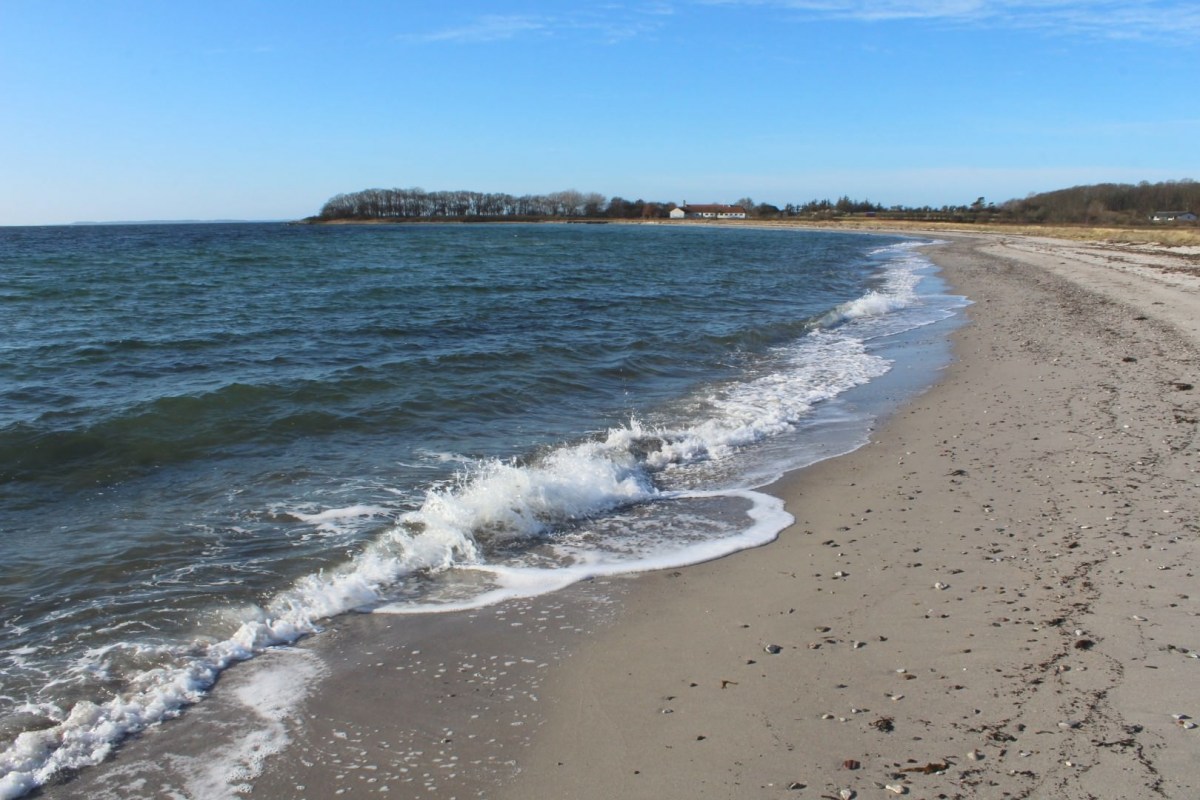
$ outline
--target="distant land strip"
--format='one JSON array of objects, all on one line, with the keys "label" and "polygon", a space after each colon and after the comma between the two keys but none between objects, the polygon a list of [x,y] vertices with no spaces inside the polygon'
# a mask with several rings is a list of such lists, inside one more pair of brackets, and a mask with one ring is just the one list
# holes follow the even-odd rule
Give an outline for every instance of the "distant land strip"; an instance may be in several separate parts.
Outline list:
[{"label": "distant land strip", "polygon": [[[1030,195],[1025,198],[994,203],[981,196],[968,204],[918,207],[889,206],[844,196],[834,201],[826,199],[777,206],[742,197],[731,204],[745,211],[746,220],[834,221],[847,218],[934,223],[950,223],[1134,227],[1143,226],[1196,228],[1200,202],[1200,184],[1191,179],[1155,183],[1086,185]],[[540,195],[516,195],[459,190],[437,191],[410,189],[370,189],[337,195],[327,201],[317,215],[304,219],[306,223],[422,221],[561,220],[668,220],[673,210],[686,207],[686,203],[608,198],[598,193],[567,190]]]}]

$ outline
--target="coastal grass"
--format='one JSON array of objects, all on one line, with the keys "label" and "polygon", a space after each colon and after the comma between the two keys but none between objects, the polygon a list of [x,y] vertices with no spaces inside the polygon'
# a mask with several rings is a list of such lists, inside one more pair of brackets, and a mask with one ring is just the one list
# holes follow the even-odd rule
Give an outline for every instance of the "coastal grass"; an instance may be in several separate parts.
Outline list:
[{"label": "coastal grass", "polygon": [[754,220],[744,224],[784,227],[815,228],[830,230],[852,230],[916,232],[979,233],[1045,237],[1067,240],[1113,244],[1151,245],[1163,247],[1200,247],[1200,227],[1192,226],[1121,227],[1011,224],[997,223],[966,223],[856,217],[825,221],[801,220]]}]

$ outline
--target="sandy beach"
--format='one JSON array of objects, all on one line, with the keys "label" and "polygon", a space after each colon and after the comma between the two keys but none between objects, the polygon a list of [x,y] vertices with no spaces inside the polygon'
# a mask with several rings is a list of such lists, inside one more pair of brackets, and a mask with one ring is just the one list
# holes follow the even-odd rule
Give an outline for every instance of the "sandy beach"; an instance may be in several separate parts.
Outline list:
[{"label": "sandy beach", "polygon": [[1200,786],[1195,718],[1200,716],[1197,562],[1197,451],[1200,273],[1195,257],[1025,238],[961,238],[929,250],[953,285],[975,301],[968,326],[956,335],[957,360],[940,383],[888,421],[862,450],[791,475],[774,487],[798,521],[775,544],[716,562],[641,580],[618,623],[589,642],[555,673],[546,690],[547,721],[503,797],[873,797],[1186,797]]},{"label": "sandy beach", "polygon": [[[192,725],[163,725],[120,750],[111,763],[44,792],[47,797],[137,796],[607,798],[747,797],[1086,798],[1191,797],[1200,785],[1200,675],[1197,422],[1200,412],[1200,263],[1193,253],[1002,236],[959,236],[927,250],[955,289],[975,301],[955,339],[955,360],[940,382],[883,423],[862,449],[793,474],[771,487],[797,521],[769,545],[694,567],[579,585],[558,594],[467,613],[420,618],[356,614],[296,647],[229,673],[211,700],[188,712]],[[294,690],[286,702],[261,703],[290,677]]]}]

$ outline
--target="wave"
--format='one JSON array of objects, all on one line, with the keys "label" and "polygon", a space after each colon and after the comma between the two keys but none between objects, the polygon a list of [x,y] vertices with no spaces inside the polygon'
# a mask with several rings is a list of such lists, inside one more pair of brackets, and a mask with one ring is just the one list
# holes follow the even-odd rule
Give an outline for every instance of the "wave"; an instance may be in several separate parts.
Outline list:
[{"label": "wave", "polygon": [[910,306],[917,302],[917,286],[922,278],[921,269],[929,263],[912,248],[928,245],[928,241],[894,245],[878,250],[873,254],[894,257],[893,269],[888,270],[882,288],[870,290],[861,296],[838,306],[820,318],[819,323],[822,327],[835,327],[850,321],[872,317],[880,317]]},{"label": "wave", "polygon": [[[475,461],[448,484],[429,488],[420,507],[401,514],[349,561],[339,567],[304,576],[266,602],[230,613],[230,636],[176,645],[157,645],[163,666],[136,673],[124,691],[105,702],[81,701],[69,709],[42,708],[52,724],[40,730],[22,732],[0,756],[0,800],[16,798],[63,772],[102,762],[123,738],[177,714],[206,695],[224,668],[319,630],[323,621],[355,609],[411,614],[474,608],[512,598],[543,594],[589,577],[664,568],[706,560],[771,541],[792,520],[777,499],[749,489],[662,488],[695,465],[720,460],[751,444],[793,430],[818,405],[887,372],[891,363],[871,353],[852,328],[856,320],[890,314],[915,303],[919,268],[929,264],[913,257],[893,263],[881,287],[831,311],[816,328],[789,345],[777,348],[756,375],[692,395],[673,416],[678,424],[653,424],[635,419],[594,438],[563,444],[522,459]],[[501,558],[499,554],[550,543],[580,526],[640,507],[732,497],[748,503],[744,523],[719,535],[665,546],[656,541],[606,550],[572,550],[572,559],[549,564]],[[483,588],[439,600],[405,591],[407,584],[457,571],[485,576]],[[290,514],[318,529],[335,528],[343,519],[386,516],[388,511],[377,506],[353,505],[338,509]]]}]

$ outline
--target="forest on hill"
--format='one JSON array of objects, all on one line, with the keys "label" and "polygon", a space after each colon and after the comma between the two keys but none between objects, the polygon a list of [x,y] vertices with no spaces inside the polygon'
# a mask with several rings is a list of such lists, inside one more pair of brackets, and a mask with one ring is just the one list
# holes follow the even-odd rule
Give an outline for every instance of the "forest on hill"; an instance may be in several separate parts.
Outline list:
[{"label": "forest on hill", "polygon": [[[933,207],[886,206],[866,200],[853,200],[846,195],[836,200],[820,199],[780,207],[743,198],[734,203],[746,209],[749,218],[825,220],[857,215],[896,219],[957,222],[1074,225],[1150,225],[1153,213],[1167,211],[1200,211],[1200,183],[1187,179],[1155,183],[1087,185],[1035,194],[997,204],[980,197],[968,204]],[[634,200],[569,189],[542,195],[520,195],[466,191],[428,191],[418,188],[403,189],[369,189],[335,196],[325,203],[317,216],[308,218],[310,222],[373,220],[402,221],[406,220],[625,219],[666,219],[676,202]]]},{"label": "forest on hill", "polygon": [[1125,225],[1147,223],[1155,212],[1184,211],[1200,213],[1200,184],[1193,180],[1181,180],[1156,183],[1142,182],[1136,185],[1107,183],[1075,187],[1031,195],[1023,199],[1008,201],[997,210],[1004,218],[1018,222],[1059,224]]}]

